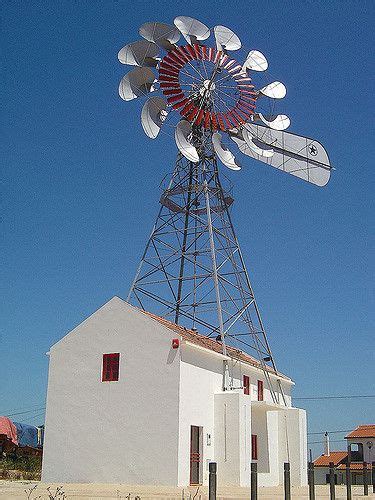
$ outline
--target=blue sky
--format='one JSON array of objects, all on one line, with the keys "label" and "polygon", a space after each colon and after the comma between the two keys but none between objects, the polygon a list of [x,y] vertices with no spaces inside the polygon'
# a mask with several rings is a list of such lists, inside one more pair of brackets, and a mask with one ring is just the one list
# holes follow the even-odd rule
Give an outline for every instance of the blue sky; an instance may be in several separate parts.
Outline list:
[{"label": "blue sky", "polygon": [[[320,189],[246,158],[241,173],[226,172],[235,185],[234,222],[278,366],[296,380],[295,397],[350,394],[374,394],[374,301],[373,293],[374,159],[373,99],[374,91],[373,40],[374,2],[248,1],[189,2],[189,6],[170,2],[82,1],[25,1],[4,1],[2,41],[3,51],[0,277],[0,377],[1,383],[0,415],[34,408],[33,412],[16,417],[26,422],[39,423],[45,399],[49,346],[115,294],[125,298],[158,208],[159,183],[172,169],[177,150],[171,137],[150,141],[140,129],[140,102],[123,103],[117,96],[118,82],[127,69],[117,62],[117,51],[126,43],[138,39],[137,29],[145,21],[171,22],[176,15],[191,15],[210,25],[223,24],[235,30],[246,48],[262,50],[267,56],[273,73],[289,88],[282,110],[292,118],[292,131],[318,139],[326,146],[336,170],[327,188]],[[309,411],[309,431],[345,430],[362,423],[374,423],[374,399],[298,402]],[[321,444],[312,447],[319,454]]]}]

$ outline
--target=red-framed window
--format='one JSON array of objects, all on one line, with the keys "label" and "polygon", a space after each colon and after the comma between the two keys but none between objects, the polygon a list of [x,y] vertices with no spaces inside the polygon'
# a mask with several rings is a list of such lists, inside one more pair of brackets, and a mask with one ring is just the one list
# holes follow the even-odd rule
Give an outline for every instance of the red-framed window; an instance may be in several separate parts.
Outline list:
[{"label": "red-framed window", "polygon": [[263,392],[264,385],[262,380],[258,380],[257,382],[258,392],[258,401],[263,401],[264,399],[264,390]]},{"label": "red-framed window", "polygon": [[243,384],[244,394],[249,395],[250,395],[250,381],[249,376],[243,375]]},{"label": "red-framed window", "polygon": [[102,381],[119,381],[119,367],[120,353],[110,353],[108,354],[103,354],[102,375]]},{"label": "red-framed window", "polygon": [[258,442],[257,435],[251,435],[251,456],[252,460],[258,460]]}]

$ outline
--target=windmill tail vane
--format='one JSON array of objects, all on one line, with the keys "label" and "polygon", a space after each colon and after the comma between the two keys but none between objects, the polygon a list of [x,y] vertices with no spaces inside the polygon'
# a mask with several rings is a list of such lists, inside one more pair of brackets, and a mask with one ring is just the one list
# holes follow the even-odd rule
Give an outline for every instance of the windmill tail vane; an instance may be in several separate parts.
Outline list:
[{"label": "windmill tail vane", "polygon": [[272,396],[276,397],[269,374],[270,368],[277,373],[276,367],[229,212],[233,202],[230,188],[222,185],[219,175],[219,162],[232,171],[241,171],[241,162],[233,152],[234,147],[244,155],[276,168],[317,186],[325,186],[330,179],[331,168],[327,152],[318,141],[285,131],[290,125],[290,119],[285,114],[275,114],[275,105],[287,95],[285,84],[268,78],[268,61],[260,51],[250,50],[240,62],[231,56],[231,52],[241,50],[241,41],[233,31],[223,26],[213,27],[214,44],[208,45],[212,30],[192,17],[181,16],[174,18],[174,25],[155,22],[144,23],[139,30],[142,39],[122,47],[118,55],[120,62],[134,67],[120,80],[119,95],[125,101],[146,97],[141,112],[141,124],[146,136],[155,140],[161,132],[174,137],[179,152],[171,181],[161,196],[159,213],[127,298],[139,306],[189,328],[197,328],[199,332],[220,342],[223,352],[244,350],[255,357],[263,368]]}]

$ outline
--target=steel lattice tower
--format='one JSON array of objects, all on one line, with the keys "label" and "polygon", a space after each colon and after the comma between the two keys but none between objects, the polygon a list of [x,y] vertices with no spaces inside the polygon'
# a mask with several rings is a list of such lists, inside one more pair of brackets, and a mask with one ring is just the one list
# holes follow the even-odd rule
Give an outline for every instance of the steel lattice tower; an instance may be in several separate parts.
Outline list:
[{"label": "steel lattice tower", "polygon": [[261,363],[272,394],[274,393],[266,364],[270,363],[275,372],[276,367],[232,222],[229,209],[234,201],[229,191],[225,190],[220,181],[216,157],[209,136],[197,132],[195,139],[199,146],[202,159],[197,163],[190,162],[179,153],[171,180],[160,198],[161,207],[128,296],[128,301],[144,309],[157,314],[173,322],[198,331],[221,342],[223,355],[227,353],[226,345],[246,351]]},{"label": "steel lattice tower", "polygon": [[[317,186],[326,186],[332,170],[327,152],[319,141],[287,132],[291,122],[287,115],[275,113],[275,103],[286,96],[287,88],[281,81],[269,81],[267,76],[268,60],[259,50],[250,50],[245,58],[232,56],[232,52],[241,50],[241,40],[230,28],[219,25],[213,27],[214,47],[209,41],[211,29],[199,20],[186,16],[176,16],[172,25],[156,22],[147,22],[140,27],[141,40],[125,45],[118,53],[119,62],[134,67],[124,75],[119,84],[119,95],[125,102],[147,96],[141,112],[142,129],[149,138],[154,139],[171,124],[179,152],[172,178],[160,199],[161,207],[128,296],[128,301],[183,326],[195,329],[220,343],[222,353],[238,359],[241,355],[236,349],[241,349],[256,357],[262,368],[274,401],[283,394],[280,381],[277,395],[272,387],[270,373],[277,371],[231,219],[230,210],[233,200],[229,190],[224,188],[219,178],[217,161],[232,170],[241,170],[241,165],[231,147],[237,147],[237,152]],[[223,389],[234,388],[226,384],[228,370],[224,363]]]}]

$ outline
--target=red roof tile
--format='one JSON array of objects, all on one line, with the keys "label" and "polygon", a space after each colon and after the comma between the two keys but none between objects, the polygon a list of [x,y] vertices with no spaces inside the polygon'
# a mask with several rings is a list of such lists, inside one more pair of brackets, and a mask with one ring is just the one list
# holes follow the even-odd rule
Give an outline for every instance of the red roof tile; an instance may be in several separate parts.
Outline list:
[{"label": "red roof tile", "polygon": [[[178,325],[168,320],[147,311],[140,310],[145,314],[181,336],[185,340],[215,352],[222,354],[222,343],[212,338],[207,337],[194,330],[188,329],[180,325]],[[226,345],[227,355],[230,357],[251,365],[257,368],[262,369],[261,363],[259,361],[248,354],[238,349]],[[290,378],[279,372],[275,372],[272,367],[265,365],[267,371],[276,374],[280,377],[290,381]]]},{"label": "red roof tile", "polygon": [[[363,469],[363,463],[354,463],[352,462],[350,466],[350,470],[358,470],[362,471]],[[340,470],[345,470],[346,468],[346,464],[341,464],[336,468]],[[372,468],[370,463],[368,464],[367,465],[367,469],[370,470]]]},{"label": "red roof tile", "polygon": [[361,425],[351,432],[345,437],[345,439],[358,438],[375,438],[375,424],[371,424],[367,425]]},{"label": "red roof tile", "polygon": [[347,452],[343,451],[333,451],[328,455],[323,454],[314,461],[314,466],[317,467],[328,467],[331,461],[332,462],[333,462],[336,467],[341,462],[347,458],[348,454]]}]

